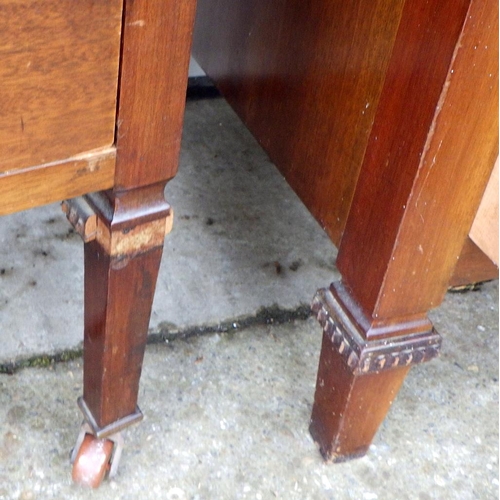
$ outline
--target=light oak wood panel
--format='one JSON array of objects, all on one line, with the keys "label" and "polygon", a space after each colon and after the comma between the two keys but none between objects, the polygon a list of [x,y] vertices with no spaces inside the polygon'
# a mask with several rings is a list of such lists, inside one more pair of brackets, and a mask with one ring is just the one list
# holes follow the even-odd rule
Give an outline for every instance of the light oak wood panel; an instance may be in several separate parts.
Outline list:
[{"label": "light oak wood panel", "polygon": [[114,140],[117,80],[119,60],[122,0],[1,0],[0,8],[0,173],[61,160],[87,151],[112,145]]},{"label": "light oak wood panel", "polygon": [[469,235],[482,251],[498,266],[499,260],[499,184],[498,157],[493,171],[484,194]]},{"label": "light oak wood panel", "polygon": [[483,281],[487,281],[498,278],[499,274],[499,270],[497,265],[493,263],[491,259],[468,237],[463,247],[452,277],[449,283],[449,287],[462,287],[472,285]]},{"label": "light oak wood panel", "polygon": [[113,187],[116,157],[115,147],[91,152],[61,161],[15,171],[0,173],[0,216],[26,209],[82,195],[90,192],[108,189]]}]

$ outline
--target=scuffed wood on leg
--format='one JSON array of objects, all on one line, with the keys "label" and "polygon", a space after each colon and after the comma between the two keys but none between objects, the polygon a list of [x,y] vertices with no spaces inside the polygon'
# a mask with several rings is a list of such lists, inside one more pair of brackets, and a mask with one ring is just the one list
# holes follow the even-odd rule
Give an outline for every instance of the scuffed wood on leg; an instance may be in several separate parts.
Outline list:
[{"label": "scuffed wood on leg", "polygon": [[[123,197],[117,196],[110,200],[102,194],[88,198],[98,212],[97,238],[85,245],[85,328],[84,351],[84,401],[99,427],[104,427],[135,412],[137,403],[139,382],[152,304],[162,252],[167,218],[170,208],[163,198],[162,187],[158,186],[156,191],[159,198],[156,203],[151,201],[151,194],[140,190],[126,195],[125,206]],[[113,212],[113,216],[110,220],[106,215],[106,208]],[[140,203],[149,200],[151,204],[141,207]]]},{"label": "scuffed wood on leg", "polygon": [[387,330],[396,329],[402,334],[377,341],[368,341],[366,329],[367,322],[340,283],[336,283],[327,290],[320,290],[314,299],[312,308],[323,329],[323,337],[313,410],[311,418],[310,431],[324,458],[329,461],[340,462],[364,455],[391,405],[411,366],[431,359],[438,355],[441,340],[428,321],[411,321],[406,324],[393,325]]},{"label": "scuffed wood on leg", "polygon": [[[399,30],[337,259],[342,278],[315,306],[326,333],[333,328],[334,335],[326,336],[322,349],[311,430],[325,456],[337,461],[362,454],[368,447],[410,365],[431,359],[439,351],[439,338],[427,317],[428,311],[440,304],[489,177],[498,149],[498,85],[497,54],[498,9],[493,1],[459,0],[433,1],[407,0]],[[483,44],[481,52],[473,49],[477,40]],[[350,346],[354,355],[346,358],[345,353]],[[337,336],[343,340],[334,346]]]}]

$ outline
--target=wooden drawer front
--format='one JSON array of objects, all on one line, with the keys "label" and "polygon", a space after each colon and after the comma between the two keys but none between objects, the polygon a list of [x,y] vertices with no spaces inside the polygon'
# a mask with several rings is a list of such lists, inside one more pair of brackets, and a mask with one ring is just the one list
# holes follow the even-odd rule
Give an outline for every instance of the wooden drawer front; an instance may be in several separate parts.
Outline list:
[{"label": "wooden drawer front", "polygon": [[62,160],[91,150],[113,145],[120,41],[122,0],[0,0],[0,183],[3,174],[33,166]]}]

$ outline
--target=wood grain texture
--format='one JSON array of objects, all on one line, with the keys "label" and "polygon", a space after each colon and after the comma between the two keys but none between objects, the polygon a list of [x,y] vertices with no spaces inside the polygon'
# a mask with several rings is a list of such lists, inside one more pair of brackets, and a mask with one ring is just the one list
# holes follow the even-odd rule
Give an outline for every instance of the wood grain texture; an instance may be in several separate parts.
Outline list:
[{"label": "wood grain texture", "polygon": [[121,0],[83,0],[76,3],[72,0],[1,0],[0,8],[0,173],[62,160],[93,149],[111,146],[114,140],[117,83],[121,22]]},{"label": "wood grain texture", "polygon": [[488,256],[468,237],[467,237],[451,279],[449,282],[449,287],[461,287],[499,278],[499,271],[498,266],[494,264]]},{"label": "wood grain texture", "polygon": [[[427,311],[440,303],[477,208],[498,150],[498,6],[495,0],[406,0],[396,40],[355,194],[339,250],[337,265],[342,275],[342,283],[331,285],[332,301],[326,303],[326,320],[310,431],[327,459],[342,460],[364,454],[408,371],[398,363],[425,357],[416,344],[403,349],[408,358],[397,356],[394,362],[385,356],[383,350],[401,342],[411,344],[416,337],[408,329],[408,325],[425,326]],[[336,333],[328,336],[332,324],[341,330],[341,338],[354,338],[353,331],[363,338],[367,349],[373,349],[381,371],[359,376],[359,366],[344,354],[346,347],[336,345]],[[425,347],[433,356],[440,345],[438,341]],[[436,337],[429,319],[429,340]],[[337,315],[329,321],[329,313]],[[387,362],[393,364],[386,372]]]},{"label": "wood grain texture", "polygon": [[[486,184],[497,152],[498,131],[497,48],[497,7],[494,1],[473,1],[469,9],[469,1],[424,2],[409,0],[406,4],[399,32],[343,240],[337,262],[345,282],[365,311],[379,320],[423,313],[440,304]],[[454,63],[450,66],[466,18],[467,19]],[[482,50],[473,50],[478,43]]]},{"label": "wood grain texture", "polygon": [[349,1],[253,0],[199,0],[193,49],[196,59],[212,78],[311,212],[319,221],[336,245],[340,241],[365,151],[399,23],[404,0]]},{"label": "wood grain texture", "polygon": [[84,351],[84,399],[99,427],[104,427],[135,412],[148,325],[158,269],[162,253],[162,246],[125,261],[109,256],[96,241],[85,244],[85,328]]},{"label": "wood grain texture", "polygon": [[61,161],[9,172],[0,173],[0,216],[38,206],[82,195],[89,192],[112,188],[114,180],[116,153],[114,146],[103,150],[91,152]]},{"label": "wood grain texture", "polygon": [[96,193],[86,198],[97,214],[97,238],[85,245],[85,314],[84,357],[84,401],[100,429],[135,413],[136,409],[141,371],[152,304],[162,252],[167,217],[170,209],[163,196],[163,186],[157,185],[155,190],[149,187],[128,191],[122,194],[109,193]]},{"label": "wood grain texture", "polygon": [[130,0],[125,2],[116,143],[118,152],[115,184],[117,189],[124,190],[168,180],[176,174],[181,139],[195,6],[195,0]]},{"label": "wood grain texture", "polygon": [[362,456],[366,453],[377,430],[385,417],[405,378],[411,367],[402,367],[378,373],[370,373],[366,375],[355,375],[345,362],[341,354],[334,348],[330,337],[324,332],[322,342],[320,362],[317,377],[316,390],[310,424],[311,434],[326,461],[341,462]]},{"label": "wood grain texture", "polygon": [[[494,0],[472,0],[454,62],[449,72],[441,101],[422,156],[421,169],[415,182],[405,215],[397,244],[392,256],[399,265],[390,267],[385,277],[386,289],[377,306],[381,315],[396,314],[409,309],[415,312],[438,306],[441,302],[484,192],[498,153],[498,3]],[[393,287],[405,296],[405,304],[395,304],[391,294]]]},{"label": "wood grain texture", "polygon": [[481,201],[480,205],[469,234],[470,237],[487,256],[498,266],[499,260],[499,184],[498,157],[496,163]]},{"label": "wood grain texture", "polygon": [[84,400],[98,426],[105,427],[134,413],[136,409],[141,371],[153,298],[170,208],[164,198],[165,183],[176,174],[181,138],[195,0],[126,0],[124,8],[119,95],[116,134],[117,159],[113,189],[106,192],[94,193],[85,197],[98,214],[96,240],[85,244],[85,328],[84,351]]}]

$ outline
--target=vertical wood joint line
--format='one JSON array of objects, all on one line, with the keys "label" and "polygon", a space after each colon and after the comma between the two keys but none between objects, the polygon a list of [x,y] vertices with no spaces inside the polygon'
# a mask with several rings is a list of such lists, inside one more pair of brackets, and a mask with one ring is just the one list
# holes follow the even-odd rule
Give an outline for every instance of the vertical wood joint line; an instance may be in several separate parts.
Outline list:
[{"label": "vertical wood joint line", "polygon": [[[120,32],[120,49],[119,53],[118,74],[116,101],[115,119],[114,142],[116,147],[118,143],[119,123],[120,118],[119,115],[119,111],[121,92],[122,73],[125,31],[126,13],[128,0],[123,0],[122,5],[122,14]],[[117,155],[119,154],[117,150]]]}]

